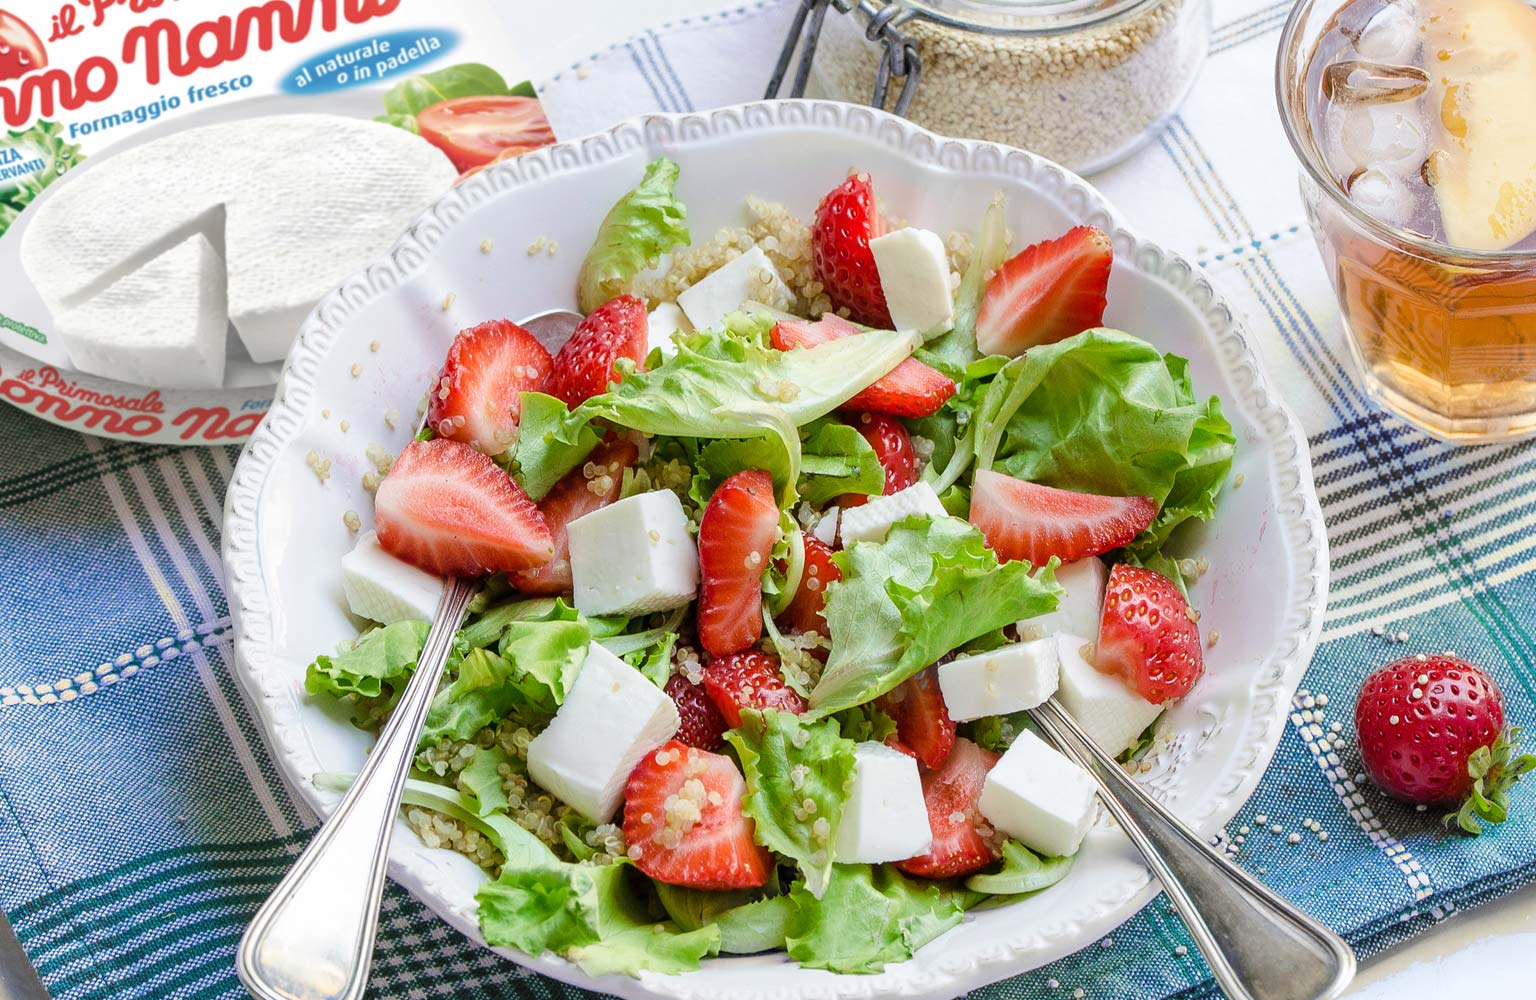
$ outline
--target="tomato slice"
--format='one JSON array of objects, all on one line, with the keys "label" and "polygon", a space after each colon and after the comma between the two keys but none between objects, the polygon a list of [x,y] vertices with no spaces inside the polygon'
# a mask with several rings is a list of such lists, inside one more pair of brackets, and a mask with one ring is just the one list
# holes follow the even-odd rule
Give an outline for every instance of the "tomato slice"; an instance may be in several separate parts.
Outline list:
[{"label": "tomato slice", "polygon": [[14,79],[47,65],[47,58],[43,43],[37,34],[20,18],[0,9],[0,80]]},{"label": "tomato slice", "polygon": [[504,154],[513,155],[554,143],[555,139],[553,131],[537,99],[519,96],[485,96],[450,99],[430,106],[418,113],[417,120],[421,135],[444,152],[461,172],[489,164]]}]

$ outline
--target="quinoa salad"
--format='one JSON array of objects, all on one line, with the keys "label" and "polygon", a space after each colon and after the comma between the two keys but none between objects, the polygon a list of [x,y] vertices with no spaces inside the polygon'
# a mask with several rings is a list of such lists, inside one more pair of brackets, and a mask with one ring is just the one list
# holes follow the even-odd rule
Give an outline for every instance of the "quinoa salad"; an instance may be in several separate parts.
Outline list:
[{"label": "quinoa salad", "polygon": [[[1204,560],[1171,555],[1169,539],[1183,522],[1213,518],[1236,444],[1218,399],[1196,397],[1184,361],[1138,335],[1104,327],[1113,246],[1091,225],[1013,249],[1001,198],[946,236],[899,221],[864,173],[837,179],[806,222],[785,206],[747,197],[743,225],[693,245],[676,164],[662,158],[601,219],[575,289],[583,320],[567,342],[548,346],[511,320],[493,319],[459,333],[427,395],[424,430],[396,456],[369,451],[374,523],[342,562],[343,594],[365,630],[309,667],[305,686],[374,732],[389,718],[419,659],[446,576],[480,581],[425,723],[402,810],[426,846],[461,852],[487,873],[476,899],[488,943],[567,958],[590,975],[688,972],[710,956],[780,951],[802,966],[858,975],[902,961],[979,907],[1046,890],[1066,876],[1098,813],[1094,780],[1037,734],[1027,712],[1054,697],[1105,750],[1131,766],[1149,749],[1160,715],[1199,682],[1208,645],[1186,587]],[[324,774],[315,784],[342,791],[353,776]]]}]

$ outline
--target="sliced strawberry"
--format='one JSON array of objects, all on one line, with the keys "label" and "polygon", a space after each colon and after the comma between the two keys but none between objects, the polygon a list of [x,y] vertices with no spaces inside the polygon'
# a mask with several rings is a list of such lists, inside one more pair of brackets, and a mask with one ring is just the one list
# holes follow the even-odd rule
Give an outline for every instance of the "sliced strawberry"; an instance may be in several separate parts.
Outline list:
[{"label": "sliced strawberry", "polygon": [[941,769],[921,768],[921,782],[933,839],[929,853],[895,863],[898,868],[912,875],[935,879],[948,878],[973,873],[999,857],[994,844],[995,835],[976,805],[986,776],[1000,756],[959,737]]},{"label": "sliced strawberry", "polygon": [[545,391],[574,407],[589,398],[606,392],[610,383],[622,380],[614,365],[620,358],[629,358],[639,365],[643,362],[648,346],[648,323],[645,301],[631,295],[621,295],[604,304],[587,316],[553,359],[553,371]]},{"label": "sliced strawberry", "polygon": [[812,234],[813,265],[816,277],[836,306],[847,308],[854,319],[867,325],[890,329],[891,319],[869,241],[885,233],[886,227],[876,208],[870,178],[863,173],[851,176],[821,200],[816,213]]},{"label": "sliced strawberry", "polygon": [[1102,325],[1113,252],[1109,237],[1093,226],[1081,226],[1054,240],[1034,244],[1004,263],[989,282],[976,319],[977,346],[985,354],[1022,355],[1028,347],[1055,342]]},{"label": "sliced strawberry", "polygon": [[638,458],[638,447],[628,439],[616,438],[598,445],[583,464],[563,477],[537,505],[550,531],[554,550],[554,558],[541,566],[509,574],[509,581],[515,589],[528,594],[555,595],[572,591],[572,578],[569,560],[568,524],[583,516],[618,500],[622,491],[624,470],[634,465]]},{"label": "sliced strawberry", "polygon": [[833,560],[833,549],[810,534],[803,534],[804,552],[804,564],[799,585],[791,602],[778,617],[778,621],[793,632],[806,633],[814,632],[825,636],[829,632],[823,613],[827,585],[841,579],[841,571]]},{"label": "sliced strawberry", "polygon": [[664,689],[676,706],[681,722],[675,738],[688,746],[714,751],[719,746],[728,724],[703,684],[691,682],[683,673],[675,673],[669,679]]},{"label": "sliced strawberry", "polygon": [[541,390],[551,372],[552,360],[547,350],[532,334],[512,322],[503,320],[484,323],[459,332],[449,350],[445,364],[429,395],[427,424],[438,436],[460,441],[493,456],[501,454],[516,440],[520,410],[520,392]]},{"label": "sliced strawberry", "polygon": [[765,884],[772,868],[772,855],[753,841],[754,823],[742,813],[745,782],[732,759],[673,740],[642,758],[627,779],[622,825],[631,858],[643,874],[667,884],[704,889],[731,889],[756,888]]},{"label": "sliced strawberry", "polygon": [[1187,695],[1203,672],[1202,648],[1195,614],[1171,579],[1149,569],[1120,564],[1111,569],[1093,664],[1103,673],[1120,676],[1145,700],[1157,704]]},{"label": "sliced strawberry", "polygon": [[697,611],[697,629],[702,646],[713,656],[725,656],[753,645],[762,637],[761,577],[778,534],[779,513],[769,472],[749,470],[733,474],[716,489],[705,509],[699,528],[700,592]]},{"label": "sliced strawberry", "polygon": [[1114,497],[1077,493],[1028,482],[988,470],[979,470],[974,476],[969,518],[1002,560],[1026,560],[1039,567],[1054,555],[1065,564],[1126,546],[1151,524],[1159,509],[1151,497]]},{"label": "sliced strawberry", "polygon": [[[890,417],[868,413],[859,415],[850,421],[853,427],[870,443],[885,473],[883,495],[891,495],[912,485],[917,481],[917,461],[911,438],[904,425]],[[842,508],[859,506],[867,502],[868,498],[865,494],[844,494],[837,501]]]},{"label": "sliced strawberry", "polygon": [[787,685],[781,672],[779,660],[771,654],[755,650],[747,650],[714,659],[704,668],[703,686],[731,729],[740,726],[742,709],[773,708],[790,714],[803,714],[809,706],[802,696]]},{"label": "sliced strawberry", "polygon": [[[927,417],[937,412],[956,391],[955,383],[939,371],[910,356],[901,362],[896,368],[851,398],[838,409],[847,411],[870,412],[909,418]],[[776,349],[785,351],[800,347],[812,347],[846,336],[862,333],[861,328],[830,312],[816,322],[794,319],[779,320],[771,332],[771,342]]]},{"label": "sliced strawberry", "polygon": [[493,572],[522,570],[548,562],[555,552],[548,527],[533,502],[491,458],[461,442],[439,437],[430,441],[412,441],[402,451],[378,489],[375,502],[376,531],[383,549],[421,569],[443,576],[475,577]]},{"label": "sliced strawberry", "polygon": [[921,763],[930,768],[940,768],[953,749],[956,738],[956,724],[950,719],[937,676],[937,666],[930,666],[912,677],[875,702],[896,724],[899,739]]}]

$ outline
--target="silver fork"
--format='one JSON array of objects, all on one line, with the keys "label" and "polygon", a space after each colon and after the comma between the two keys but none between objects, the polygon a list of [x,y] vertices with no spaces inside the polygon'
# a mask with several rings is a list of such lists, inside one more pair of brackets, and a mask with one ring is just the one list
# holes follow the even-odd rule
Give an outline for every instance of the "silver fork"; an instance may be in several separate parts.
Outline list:
[{"label": "silver fork", "polygon": [[1228,1000],[1330,1000],[1340,995],[1354,976],[1357,961],[1347,942],[1239,868],[1152,798],[1052,699],[1028,714],[1063,753],[1084,768],[1099,784],[1104,804],[1140,852],[1180,914]]},{"label": "silver fork", "polygon": [[[250,993],[261,1000],[359,1000],[364,994],[371,964],[393,826],[424,720],[439,683],[456,633],[479,582],[455,577],[447,581],[415,671],[358,776],[340,804],[258,912],[242,938],[236,958],[237,974]],[[567,310],[550,310],[521,322],[553,353],[567,340],[583,317]]]}]

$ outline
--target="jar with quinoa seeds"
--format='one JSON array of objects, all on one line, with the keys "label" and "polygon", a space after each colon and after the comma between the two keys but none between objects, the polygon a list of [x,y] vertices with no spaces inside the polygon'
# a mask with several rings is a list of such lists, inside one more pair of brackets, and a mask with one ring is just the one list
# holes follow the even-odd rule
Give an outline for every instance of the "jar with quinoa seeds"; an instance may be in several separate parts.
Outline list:
[{"label": "jar with quinoa seeds", "polygon": [[907,117],[938,134],[1003,142],[1030,150],[1086,174],[1112,165],[1155,135],[1185,97],[1206,54],[1210,35],[1210,0],[862,0],[832,0],[810,71],[811,93],[839,100],[866,103],[879,78],[883,97],[890,67],[883,62],[895,36],[915,50],[922,73],[907,95]]}]

